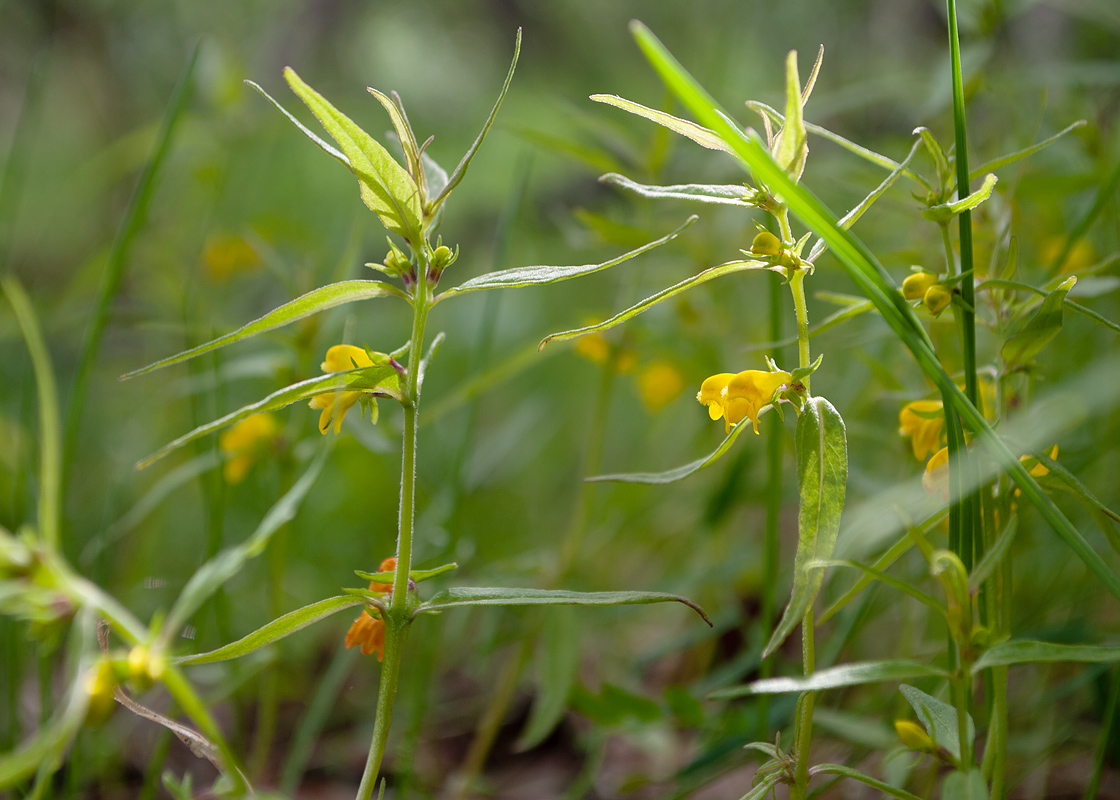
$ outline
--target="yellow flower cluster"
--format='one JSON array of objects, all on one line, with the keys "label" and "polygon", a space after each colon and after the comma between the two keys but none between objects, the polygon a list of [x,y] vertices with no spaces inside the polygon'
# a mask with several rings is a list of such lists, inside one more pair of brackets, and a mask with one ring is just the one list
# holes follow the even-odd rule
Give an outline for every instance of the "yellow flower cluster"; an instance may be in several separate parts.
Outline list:
[{"label": "yellow flower cluster", "polygon": [[[326,434],[333,424],[335,434],[339,434],[346,412],[357,403],[363,394],[359,391],[341,391],[333,393],[318,395],[310,400],[309,407],[321,410],[319,425],[320,432]],[[335,345],[328,350],[324,362],[320,365],[323,372],[339,372],[373,366],[373,362],[362,348],[350,345]]]},{"label": "yellow flower cluster", "polygon": [[940,283],[936,275],[924,271],[913,273],[903,281],[902,290],[904,298],[908,300],[921,300],[929,313],[935,317],[950,304],[952,297],[951,289]]},{"label": "yellow flower cluster", "polygon": [[724,417],[726,432],[730,433],[731,427],[746,418],[752,422],[754,433],[758,433],[759,415],[762,409],[774,402],[778,392],[791,383],[791,374],[783,371],[771,371],[747,370],[739,373],[721,373],[711,376],[704,381],[697,396],[698,401],[707,406],[711,420],[717,420]]}]

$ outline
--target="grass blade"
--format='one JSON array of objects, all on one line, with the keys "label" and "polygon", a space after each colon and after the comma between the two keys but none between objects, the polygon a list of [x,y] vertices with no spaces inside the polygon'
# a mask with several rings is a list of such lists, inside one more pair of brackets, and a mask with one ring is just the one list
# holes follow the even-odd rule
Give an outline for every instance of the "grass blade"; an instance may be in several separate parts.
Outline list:
[{"label": "grass blade", "polygon": [[416,613],[435,612],[451,607],[474,606],[574,605],[589,606],[612,606],[676,602],[689,606],[695,611],[711,626],[711,622],[701,607],[687,598],[669,593],[633,591],[578,592],[574,591],[510,588],[494,588],[461,587],[444,590],[422,604]]},{"label": "grass blade", "polygon": [[686,465],[660,473],[619,473],[588,477],[585,481],[607,481],[633,483],[653,484],[658,485],[672,483],[683,479],[709,466],[724,455],[743,431],[752,426],[739,423],[712,453]]}]

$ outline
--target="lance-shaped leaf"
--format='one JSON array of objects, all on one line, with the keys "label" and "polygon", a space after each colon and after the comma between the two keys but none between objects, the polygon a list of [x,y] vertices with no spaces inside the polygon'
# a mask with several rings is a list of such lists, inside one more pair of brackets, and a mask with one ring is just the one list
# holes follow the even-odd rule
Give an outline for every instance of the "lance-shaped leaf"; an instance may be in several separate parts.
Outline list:
[{"label": "lance-shaped leaf", "polygon": [[693,287],[719,277],[737,272],[762,269],[772,269],[771,265],[757,260],[729,262],[703,271],[645,299],[605,321],[575,329],[548,335],[538,344],[538,350],[542,350],[551,341],[563,341],[606,330],[627,321],[648,309]]},{"label": "lance-shaped leaf", "polygon": [[451,175],[442,189],[431,204],[433,210],[439,207],[446,198],[462,179],[471,161],[480,147],[494,120],[510,86],[516,67],[520,51],[522,31],[518,28],[513,59],[498,98],[480,132]]},{"label": "lance-shaped leaf", "polygon": [[[911,686],[903,684],[898,688],[912,707],[919,720],[932,740],[951,754],[959,763],[961,756],[961,750],[959,734],[959,718],[956,708],[925,693]],[[970,751],[975,735],[975,725],[970,715],[966,720],[966,727]]]},{"label": "lance-shaped leaf", "polygon": [[993,574],[996,568],[1008,554],[1017,531],[1018,521],[1018,515],[1011,517],[1009,521],[995,542],[969,575],[968,584],[970,592],[978,592],[983,583]]},{"label": "lance-shaped leaf", "polygon": [[377,215],[388,230],[401,236],[412,244],[419,245],[422,213],[418,186],[406,170],[392,158],[388,151],[301,79],[290,67],[285,67],[284,76],[292,89],[303,101],[335,140],[347,158],[351,169],[359,179],[362,201]]},{"label": "lance-shaped leaf", "polygon": [[578,605],[585,606],[614,606],[677,602],[686,605],[696,611],[711,626],[711,621],[700,606],[688,599],[678,595],[660,592],[627,591],[579,592],[574,591],[510,588],[493,588],[459,587],[443,591],[422,604],[415,613],[430,613],[453,607],[474,606]]},{"label": "lance-shaped leaf", "polygon": [[822,397],[809,398],[797,421],[796,446],[800,500],[798,549],[795,559],[794,583],[790,600],[777,627],[763,653],[765,659],[778,648],[812,605],[823,581],[823,571],[811,569],[812,562],[830,559],[836,542],[845,493],[847,473],[846,433],[843,419],[831,404]]},{"label": "lance-shaped leaf", "polygon": [[919,796],[876,779],[848,766],[836,764],[819,764],[809,768],[809,777],[825,774],[832,774],[857,780],[883,793],[901,800],[923,800]]},{"label": "lance-shaped leaf", "polygon": [[[1120,333],[1120,326],[1088,308],[1069,299],[1068,294],[1064,301],[1063,307],[1073,311],[1087,318],[1095,323],[1116,333]],[[1042,289],[1028,284],[1002,279],[987,279],[977,289],[1004,288],[1030,292],[1045,297],[1049,293]]]},{"label": "lance-shaped leaf", "polygon": [[933,162],[938,176],[938,185],[942,187],[949,185],[953,178],[953,173],[944,150],[940,144],[927,127],[918,127],[912,132],[918,135],[928,151]]},{"label": "lance-shaped leaf", "polygon": [[787,98],[784,124],[775,141],[773,151],[774,160],[795,181],[799,180],[804,170],[808,153],[807,136],[803,116],[803,102],[798,70],[796,50],[791,50],[787,56],[786,68]]},{"label": "lance-shaped leaf", "polygon": [[521,267],[487,273],[469,280],[457,287],[448,290],[437,296],[436,302],[451,297],[475,291],[504,288],[515,288],[545,285],[586,275],[610,268],[673,240],[684,230],[699,218],[693,214],[679,227],[667,235],[601,264],[558,267],[554,266],[537,266]]},{"label": "lance-shaped leaf", "polygon": [[406,160],[408,173],[414,178],[421,190],[421,202],[426,202],[423,170],[420,163],[420,148],[417,142],[413,131],[404,114],[402,106],[398,106],[393,100],[373,87],[366,87],[368,91],[381,103],[390,117]]},{"label": "lance-shaped leaf", "polygon": [[263,552],[275,532],[294,517],[318,476],[329,452],[329,446],[323,445],[315,459],[301,477],[271,508],[248,539],[236,546],[223,550],[201,566],[187,582],[164,621],[161,638],[165,647],[197,609],[228,580],[240,571],[246,562]]},{"label": "lance-shaped leaf", "polygon": [[946,223],[964,211],[973,209],[989,198],[999,179],[990,172],[985,178],[979,189],[961,200],[941,204],[922,210],[922,216],[932,221],[940,223]]},{"label": "lance-shaped leaf", "polygon": [[177,658],[174,662],[181,665],[188,665],[217,662],[241,657],[281,639],[342,610],[365,604],[366,600],[362,597],[345,595],[324,599],[283,615],[240,639],[215,650],[205,653]]},{"label": "lance-shaped leaf", "polygon": [[277,308],[254,321],[226,335],[134,371],[122,375],[120,379],[124,380],[190,359],[236,342],[289,324],[319,312],[344,304],[373,298],[389,296],[407,297],[400,289],[381,281],[359,280],[350,280],[327,285],[314,290]]},{"label": "lance-shaped leaf", "polygon": [[871,683],[886,682],[931,677],[948,678],[948,673],[944,670],[930,665],[908,660],[887,660],[847,664],[818,671],[803,677],[784,677],[764,679],[745,685],[716,691],[710,695],[711,699],[726,699],[750,695],[796,693],[824,690]]},{"label": "lance-shaped leaf", "polygon": [[974,169],[969,176],[970,180],[975,180],[982,175],[1013,163],[1018,160],[1041,150],[1076,129],[1083,127],[1087,124],[1086,120],[1078,120],[1052,136],[1042,141],[1023,149],[992,160]]},{"label": "lance-shaped leaf", "polygon": [[325,152],[337,160],[349,169],[352,169],[350,162],[346,155],[331,145],[308,128],[292,114],[281,104],[270,95],[258,84],[250,80],[244,81],[263,96],[302,132]]},{"label": "lance-shaped leaf", "polygon": [[403,398],[399,373],[391,366],[373,366],[315,377],[285,387],[256,402],[244,406],[218,419],[200,426],[167,444],[151,455],[138,462],[135,469],[143,469],[177,449],[194,440],[240,421],[258,413],[276,411],[294,403],[320,395],[341,391],[356,391],[391,397],[399,401]]},{"label": "lance-shaped leaf", "polygon": [[973,674],[978,674],[986,668],[1031,663],[1073,662],[1088,663],[1110,663],[1120,661],[1120,646],[1066,645],[1039,641],[1019,640],[1005,642],[995,645],[984,652],[972,667]]},{"label": "lance-shaped leaf", "polygon": [[611,94],[596,94],[589,96],[592,101],[608,104],[650,120],[692,140],[705,148],[727,152],[733,152],[720,136],[707,128],[664,112],[652,109],[632,101]]},{"label": "lance-shaped leaf", "polygon": [[1069,290],[1077,283],[1077,278],[1071,276],[1045,298],[1037,311],[1021,330],[1004,344],[1001,354],[1010,370],[1025,364],[1035,357],[1060,331],[1063,325],[1063,305]]},{"label": "lance-shaped leaf", "polygon": [[740,421],[712,453],[686,465],[660,473],[623,473],[602,475],[584,478],[588,481],[607,481],[650,484],[663,484],[672,483],[683,479],[709,466],[720,458],[727,452],[744,430],[751,428],[749,424],[745,425]]},{"label": "lance-shaped leaf", "polygon": [[849,560],[831,559],[827,560],[810,562],[809,569],[823,569],[831,567],[844,567],[863,571],[871,580],[877,580],[899,591],[912,597],[945,617],[945,610],[935,598],[911,586],[906,582],[895,578],[880,570]]},{"label": "lance-shaped leaf", "polygon": [[639,184],[618,173],[607,173],[599,178],[600,182],[614,185],[644,197],[655,199],[678,199],[710,204],[729,205],[746,208],[758,208],[759,204],[755,201],[756,191],[750,187],[732,184],[728,185],[694,184],[672,185],[663,186]]},{"label": "lance-shaped leaf", "polygon": [[[411,570],[409,574],[411,581],[417,583],[429,580],[459,568],[457,563],[451,563],[427,570]],[[391,585],[395,577],[395,571],[372,573],[356,570],[355,574],[359,577],[377,583]]]}]

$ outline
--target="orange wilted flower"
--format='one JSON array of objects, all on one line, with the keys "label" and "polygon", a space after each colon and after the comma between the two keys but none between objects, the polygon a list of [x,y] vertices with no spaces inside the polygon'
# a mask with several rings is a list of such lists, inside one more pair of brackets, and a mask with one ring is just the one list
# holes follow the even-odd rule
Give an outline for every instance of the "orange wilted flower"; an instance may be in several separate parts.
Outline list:
[{"label": "orange wilted flower", "polygon": [[[351,649],[360,644],[362,655],[369,655],[375,652],[379,661],[383,660],[385,640],[385,624],[383,619],[371,615],[368,610],[363,610],[361,614],[352,624],[345,638],[345,649]],[[391,591],[391,584],[386,584],[370,581],[369,590],[379,594],[385,594]],[[379,572],[391,572],[396,570],[397,560],[394,556],[384,560],[379,567]]]}]

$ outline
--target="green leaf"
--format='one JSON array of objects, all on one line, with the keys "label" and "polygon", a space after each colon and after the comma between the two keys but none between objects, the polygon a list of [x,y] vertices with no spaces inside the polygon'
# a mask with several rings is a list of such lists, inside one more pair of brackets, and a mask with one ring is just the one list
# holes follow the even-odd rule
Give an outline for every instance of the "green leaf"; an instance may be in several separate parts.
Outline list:
[{"label": "green leaf", "polygon": [[907,791],[871,777],[853,768],[837,764],[818,764],[809,769],[810,777],[822,774],[832,774],[854,779],[882,792],[900,800],[922,800],[922,798]]},{"label": "green leaf", "polygon": [[[960,763],[961,751],[957,710],[951,705],[945,703],[911,686],[904,684],[898,688],[914,710],[919,720],[932,740],[951,754]],[[975,725],[970,715],[965,722],[970,748],[975,737]]]},{"label": "green leaf", "polygon": [[813,363],[806,367],[800,367],[796,368],[791,371],[791,382],[801,381],[806,377],[811,376],[820,366],[823,360],[823,353],[817,356],[819,357]]},{"label": "green leaf", "polygon": [[238,658],[272,643],[339,611],[367,603],[363,597],[344,595],[321,600],[286,614],[272,621],[241,639],[210,652],[177,658],[174,663],[181,665],[189,665],[215,662]]},{"label": "green leaf", "polygon": [[790,600],[763,653],[764,660],[779,647],[812,605],[823,581],[823,571],[809,568],[811,562],[830,559],[835,545],[844,499],[847,474],[846,430],[843,420],[833,406],[821,396],[808,399],[797,423],[796,444],[800,501],[798,550],[795,558],[793,587]]},{"label": "green leaf", "polygon": [[982,773],[980,769],[974,769],[967,773],[954,772],[947,776],[942,785],[941,796],[942,800],[989,800],[987,786]]},{"label": "green leaf", "polygon": [[652,484],[664,484],[676,482],[690,476],[696,472],[709,466],[723,456],[730,448],[742,432],[747,429],[753,429],[748,419],[736,425],[719,446],[710,454],[686,465],[668,471],[657,473],[623,473],[602,475],[585,478],[586,482],[607,481]]},{"label": "green leaf", "polygon": [[543,622],[543,646],[538,659],[539,674],[536,694],[528,720],[515,747],[518,752],[531,749],[546,739],[563,717],[573,687],[578,675],[580,663],[580,628],[577,617],[570,608],[561,608],[547,615]]},{"label": "green leaf", "polygon": [[1067,294],[1077,281],[1077,277],[1070,277],[1052,292],[1048,294],[1037,311],[1021,330],[1004,344],[1001,353],[1009,369],[1024,365],[1036,356],[1061,330],[1063,323],[1063,306]]},{"label": "green leaf", "polygon": [[1072,662],[1089,663],[1109,663],[1120,661],[1120,646],[1067,645],[1028,640],[1014,640],[995,645],[984,652],[972,667],[973,674],[978,674],[985,668],[1030,663]]},{"label": "green leaf", "polygon": [[754,787],[745,795],[739,800],[764,800],[774,787],[783,777],[781,771],[766,777],[758,785]]},{"label": "green leaf", "polygon": [[416,613],[435,612],[451,607],[472,606],[576,605],[589,606],[611,606],[649,604],[667,602],[679,602],[693,609],[711,626],[711,621],[700,606],[685,597],[659,592],[623,591],[585,592],[534,589],[459,587],[443,591],[422,604]]},{"label": "green leaf", "polygon": [[765,262],[754,260],[729,262],[703,271],[647,298],[605,321],[588,326],[548,335],[538,344],[538,350],[543,349],[549,342],[569,340],[593,333],[604,331],[629,320],[648,309],[693,287],[722,276],[738,272],[772,268]]},{"label": "green leaf", "polygon": [[360,280],[349,280],[321,287],[283,305],[231,333],[121,376],[121,381],[190,359],[244,339],[278,328],[325,310],[348,303],[379,297],[396,296],[408,299],[402,291],[391,285],[380,281]]},{"label": "green leaf", "polygon": [[[422,582],[457,569],[458,563],[451,563],[427,570],[411,570],[409,574],[412,581],[416,583]],[[359,577],[380,584],[392,584],[395,577],[395,572],[391,571],[372,573],[356,570],[355,574]]]},{"label": "green leaf", "polygon": [[[1067,296],[1064,301],[1063,307],[1073,311],[1116,333],[1120,333],[1120,326],[1102,316],[1096,312],[1071,300]],[[1005,288],[1031,292],[1040,296],[1046,297],[1048,293],[1044,290],[1028,284],[1002,279],[990,279],[981,284],[981,288]]]},{"label": "green leaf", "polygon": [[362,200],[377,215],[388,230],[401,236],[411,244],[419,246],[422,226],[422,212],[418,186],[406,170],[392,158],[388,151],[301,79],[290,67],[285,67],[284,76],[290,87],[304,102],[338,144],[349,161],[350,167],[359,180]]},{"label": "green leaf", "polygon": [[[408,173],[418,182],[423,182],[423,170],[420,163],[420,149],[412,129],[404,115],[402,109],[387,96],[372,87],[366,88],[381,104],[389,115],[406,159]],[[424,192],[422,188],[421,193],[421,201],[425,202]]]},{"label": "green leaf", "polygon": [[980,188],[962,200],[936,205],[923,210],[920,214],[927,219],[940,223],[945,223],[967,210],[973,209],[989,198],[998,180],[994,174],[990,173],[985,176]]},{"label": "green leaf", "polygon": [[729,153],[733,152],[722,138],[716,133],[693,122],[681,119],[665,112],[655,110],[629,100],[611,94],[595,94],[590,96],[592,101],[608,104],[645,118],[688,138],[708,149],[725,151]]},{"label": "green leaf", "polygon": [[519,57],[522,34],[521,28],[518,28],[513,59],[498,98],[480,132],[451,175],[446,184],[431,204],[433,208],[438,208],[450,193],[462,179],[472,159],[480,147],[492,124],[504,99],[511,83]]},{"label": "green leaf", "polygon": [[1114,550],[1120,554],[1120,533],[1117,529],[1117,523],[1120,523],[1120,515],[1103,504],[1091,491],[1063,466],[1043,453],[1035,456],[1036,460],[1048,469],[1049,473],[1041,478],[1043,483],[1070,492],[1083,504],[1090,513]]},{"label": "green leaf", "polygon": [[850,560],[837,560],[836,559],[811,561],[807,567],[812,570],[834,567],[845,567],[859,570],[865,573],[870,579],[877,580],[901,592],[910,596],[944,616],[945,612],[940,603],[933,597],[911,586],[906,582],[892,577],[881,571]]},{"label": "green leaf", "polygon": [[983,583],[992,575],[996,568],[1008,553],[1017,531],[1018,517],[1013,515],[996,541],[986,553],[980,562],[975,567],[969,576],[969,592],[977,592]]},{"label": "green leaf", "polygon": [[938,185],[942,187],[950,185],[953,175],[943,148],[928,128],[920,127],[914,130],[926,147],[933,161],[938,178]]},{"label": "green leaf", "polygon": [[283,388],[254,403],[249,404],[218,419],[200,426],[167,444],[151,455],[137,463],[136,469],[143,469],[175,450],[203,436],[240,421],[254,414],[278,410],[302,400],[339,391],[356,391],[383,394],[398,400],[402,398],[399,373],[391,366],[372,366],[314,377]]},{"label": "green leaf", "polygon": [[930,677],[947,678],[949,674],[944,670],[930,665],[907,660],[885,660],[842,665],[818,671],[803,677],[783,677],[763,679],[746,685],[719,690],[710,695],[710,699],[726,699],[751,695],[796,693],[824,690],[871,683],[886,682]]},{"label": "green leaf", "polygon": [[258,84],[250,80],[244,82],[253,88],[264,97],[313,142],[323,150],[348,168],[351,168],[351,163],[344,153],[338,150],[312,131],[301,122],[282,105],[270,95]]},{"label": "green leaf", "polygon": [[[729,123],[715,102],[645,26],[635,20],[630,27],[644,53],[669,87],[696,116],[729,142],[744,169],[754,173],[782,198],[789,208],[812,230],[822,237],[850,278],[871,301],[902,343],[910,350],[917,363],[957,411],[966,427],[974,433],[995,462],[1000,466],[1067,545],[1112,594],[1120,599],[1120,579],[1045,493],[941,365],[929,335],[899,291],[884,267],[856,236],[838,226],[836,215],[804,188],[792,181],[777,165],[757,135],[747,135]],[[1120,185],[1120,167],[1114,175],[1116,185]]]},{"label": "green leaf", "polygon": [[247,561],[259,555],[265,549],[274,533],[283,525],[295,517],[301,504],[317,478],[330,450],[328,439],[305,472],[266,514],[250,537],[240,544],[222,551],[206,562],[194,573],[182,590],[164,621],[161,636],[165,647],[197,609],[219,588],[242,568]]},{"label": "green leaf", "polygon": [[1054,135],[1036,144],[988,162],[973,170],[969,176],[970,181],[976,179],[982,175],[1008,165],[1022,158],[1033,154],[1053,143],[1071,131],[1083,127],[1087,124],[1086,120],[1078,120]]},{"label": "green leaf", "polygon": [[553,266],[537,266],[521,267],[487,273],[467,281],[457,287],[448,290],[437,296],[435,302],[454,296],[476,291],[503,288],[515,288],[545,285],[594,273],[617,265],[675,239],[679,234],[695,222],[698,218],[693,214],[679,227],[667,235],[601,264],[559,267]]},{"label": "green leaf", "polygon": [[689,200],[702,203],[729,205],[746,208],[758,208],[758,203],[753,199],[756,193],[751,187],[733,184],[728,185],[690,184],[661,186],[639,184],[618,173],[607,173],[599,178],[599,182],[610,184],[648,198],[659,199],[676,199]]},{"label": "green leaf", "polygon": [[799,78],[796,50],[792,50],[787,54],[786,67],[786,80],[787,102],[785,112],[785,122],[774,143],[773,156],[775,161],[795,182],[799,180],[804,170],[808,153],[807,136],[803,116],[803,106],[802,93]]}]

